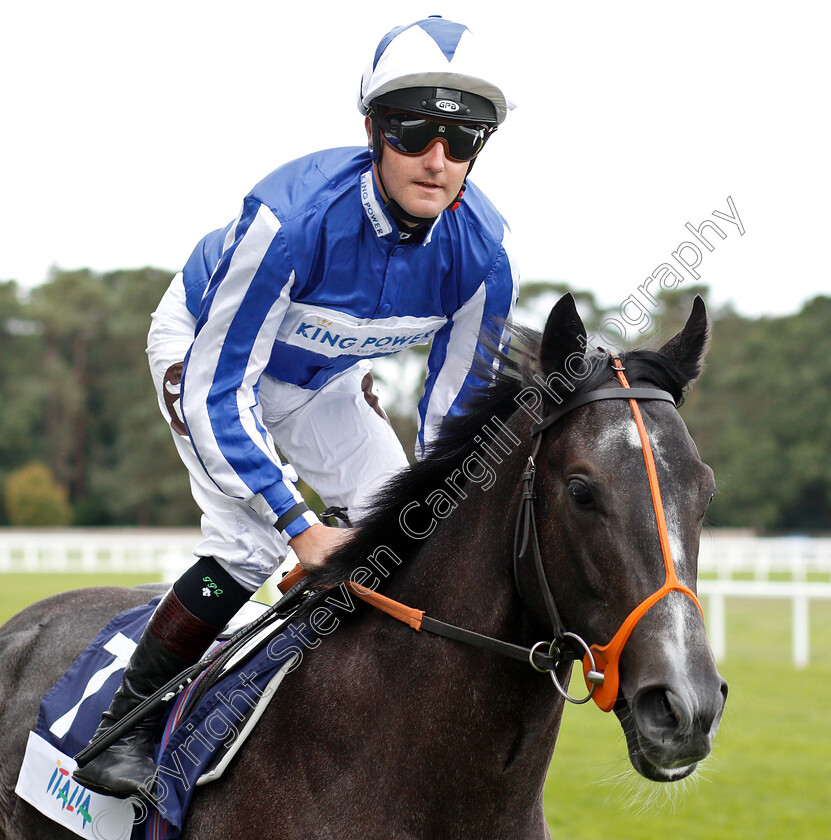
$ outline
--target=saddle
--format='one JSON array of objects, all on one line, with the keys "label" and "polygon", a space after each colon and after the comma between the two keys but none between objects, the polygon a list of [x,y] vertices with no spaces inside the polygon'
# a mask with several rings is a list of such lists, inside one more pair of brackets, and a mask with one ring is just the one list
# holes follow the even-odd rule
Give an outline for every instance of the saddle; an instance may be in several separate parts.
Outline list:
[{"label": "saddle", "polygon": [[[220,778],[254,727],[285,676],[301,663],[304,648],[315,641],[313,633],[305,627],[303,633],[291,632],[295,611],[306,597],[302,584],[272,607],[248,601],[198,665],[179,676],[177,686],[168,685],[147,701],[171,706],[157,740],[157,771],[154,789],[143,792],[153,808],[136,811],[146,818],[137,823],[129,800],[120,800],[90,792],[70,778],[76,764],[73,756],[95,745],[87,745],[117,688],[135,645],[161,596],[117,616],[105,626],[41,702],[37,726],[31,734],[15,792],[47,816],[80,836],[95,837],[93,828],[106,814],[108,836],[130,837],[134,840],[171,840],[178,837],[195,788]],[[290,587],[298,575],[281,581],[281,590]],[[133,724],[127,717],[125,727]]]}]

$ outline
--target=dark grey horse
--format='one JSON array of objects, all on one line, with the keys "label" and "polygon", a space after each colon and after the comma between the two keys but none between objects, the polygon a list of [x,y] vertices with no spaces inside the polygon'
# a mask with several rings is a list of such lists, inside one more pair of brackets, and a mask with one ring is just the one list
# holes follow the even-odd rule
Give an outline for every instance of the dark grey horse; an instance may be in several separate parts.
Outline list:
[{"label": "dark grey horse", "polygon": [[[292,840],[431,840],[435,838],[527,840],[549,837],[542,808],[543,788],[565,704],[549,677],[524,663],[413,629],[346,595],[343,587],[326,590],[306,610],[304,622],[316,623],[321,637],[283,684],[251,737],[220,781],[198,789],[182,837],[204,840],[250,837]],[[332,558],[321,584],[333,587],[350,578],[445,621],[527,647],[553,634],[532,562],[514,563],[514,531],[531,444],[532,415],[552,409],[560,398],[616,385],[608,363],[583,360],[586,333],[569,295],[554,307],[542,338],[525,354],[518,350],[467,416],[449,425],[431,456],[395,478],[352,543]],[[567,414],[544,432],[536,462],[535,512],[544,571],[564,626],[591,644],[606,645],[635,606],[663,585],[665,573],[644,461],[627,399],[592,402]],[[620,660],[620,686],[616,707],[634,769],[651,780],[671,782],[687,775],[707,756],[722,713],[727,687],[717,672],[698,608],[690,597],[674,591],[649,610],[635,627]],[[0,839],[39,840],[70,837],[12,794],[28,731],[35,724],[39,699],[110,617],[149,598],[147,592],[103,587],[58,595],[27,608],[0,629]],[[714,484],[674,406],[666,401],[644,401],[641,407],[655,456],[678,580],[694,590],[701,524]],[[677,400],[699,372],[709,330],[703,305],[698,299],[685,329],[658,351],[635,350],[622,357],[632,386],[665,389]],[[567,665],[558,674],[567,683]]]}]

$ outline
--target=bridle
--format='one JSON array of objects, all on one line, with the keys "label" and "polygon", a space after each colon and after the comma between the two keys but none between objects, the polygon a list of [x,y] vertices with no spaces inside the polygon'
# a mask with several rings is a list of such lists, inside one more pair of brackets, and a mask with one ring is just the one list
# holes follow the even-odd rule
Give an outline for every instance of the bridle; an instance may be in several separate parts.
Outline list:
[{"label": "bridle", "polygon": [[[638,400],[667,401],[676,404],[672,395],[663,390],[648,388],[631,388],[625,376],[622,362],[616,354],[610,354],[611,364],[621,388],[600,389],[587,392],[564,404],[532,427],[533,447],[523,477],[523,490],[515,537],[514,574],[517,587],[520,592],[520,564],[530,551],[544,605],[554,631],[553,642],[538,642],[531,651],[549,644],[548,653],[559,662],[564,661],[569,651],[573,657],[575,647],[583,653],[583,671],[589,693],[580,700],[569,695],[559,682],[555,670],[550,670],[551,677],[558,691],[571,703],[582,704],[593,698],[602,711],[611,711],[617,699],[619,686],[619,661],[625,645],[635,627],[652,606],[672,591],[679,591],[691,598],[703,615],[701,604],[693,591],[680,583],[676,575],[653,453],[638,404]],[[540,447],[543,433],[566,414],[589,403],[609,399],[628,399],[642,447],[666,574],[664,584],[633,609],[609,643],[603,646],[589,645],[579,636],[565,629],[545,574],[538,539],[534,509],[535,460]],[[539,670],[549,670],[538,667],[531,655],[531,665]]]},{"label": "bridle", "polygon": [[[651,388],[632,388],[627,381],[621,359],[610,353],[611,366],[621,387],[592,390],[567,401],[532,426],[532,448],[522,480],[523,486],[515,533],[514,554],[515,584],[527,611],[527,601],[521,583],[521,565],[530,554],[545,609],[554,633],[553,641],[541,641],[528,648],[491,637],[427,616],[424,611],[412,608],[349,580],[344,585],[359,598],[418,631],[422,630],[529,663],[537,671],[549,673],[558,692],[569,702],[582,705],[592,698],[601,710],[609,711],[614,707],[619,691],[619,660],[626,643],[637,624],[652,607],[672,591],[682,592],[693,601],[703,615],[703,610],[695,592],[679,582],[675,571],[653,453],[637,401],[668,401],[675,407],[676,401],[668,391]],[[540,449],[543,433],[568,413],[588,404],[609,399],[628,399],[642,446],[666,575],[663,585],[633,609],[607,645],[589,644],[578,635],[565,629],[545,573],[540,549],[534,509],[536,468],[535,460]],[[555,669],[581,656],[588,693],[580,699],[570,696],[558,679]],[[306,575],[299,565],[279,585],[285,593]]]}]

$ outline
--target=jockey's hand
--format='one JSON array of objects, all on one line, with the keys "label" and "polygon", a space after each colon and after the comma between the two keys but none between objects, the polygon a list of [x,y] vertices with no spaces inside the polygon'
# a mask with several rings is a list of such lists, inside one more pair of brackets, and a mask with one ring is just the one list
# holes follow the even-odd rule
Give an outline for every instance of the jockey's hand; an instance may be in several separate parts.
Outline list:
[{"label": "jockey's hand", "polygon": [[338,528],[328,527],[321,524],[314,524],[289,540],[289,545],[294,551],[304,569],[309,572],[319,571],[325,567],[326,559],[349,540],[354,532],[353,528]]}]

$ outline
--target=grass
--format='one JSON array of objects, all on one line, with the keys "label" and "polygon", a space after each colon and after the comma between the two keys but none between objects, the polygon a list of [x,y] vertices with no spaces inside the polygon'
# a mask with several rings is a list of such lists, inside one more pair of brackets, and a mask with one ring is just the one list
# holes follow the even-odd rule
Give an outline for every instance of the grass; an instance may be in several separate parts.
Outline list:
[{"label": "grass", "polygon": [[[831,693],[831,603],[811,603],[811,667],[801,671],[790,664],[790,606],[781,601],[728,600],[727,621],[728,658],[719,668],[730,685],[729,699],[713,753],[692,781],[673,786],[652,785],[634,774],[627,759],[624,738],[614,715],[601,713],[593,704],[567,708],[545,792],[546,815],[554,840],[816,840],[831,836],[828,812],[831,801],[831,723],[828,716]],[[0,623],[29,603],[53,593],[82,586],[107,584],[130,585],[147,580],[145,576],[48,575],[8,574],[0,588]]]},{"label": "grass", "polygon": [[729,699],[713,752],[693,780],[679,786],[652,785],[634,774],[626,757],[625,741],[616,718],[590,706],[567,708],[545,792],[546,814],[553,838],[568,840],[779,840],[823,840],[831,835],[828,812],[831,790],[831,726],[828,701],[831,696],[831,604],[815,601],[811,606],[811,667],[799,671],[790,664],[790,607],[782,601],[728,601],[728,656],[719,669],[730,685]]},{"label": "grass", "polygon": [[147,574],[118,574],[40,573],[12,573],[2,575],[2,584],[0,584],[0,625],[13,615],[28,605],[57,593],[85,587],[110,585],[131,586],[152,581]]}]

